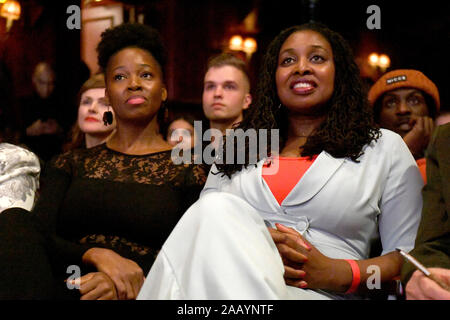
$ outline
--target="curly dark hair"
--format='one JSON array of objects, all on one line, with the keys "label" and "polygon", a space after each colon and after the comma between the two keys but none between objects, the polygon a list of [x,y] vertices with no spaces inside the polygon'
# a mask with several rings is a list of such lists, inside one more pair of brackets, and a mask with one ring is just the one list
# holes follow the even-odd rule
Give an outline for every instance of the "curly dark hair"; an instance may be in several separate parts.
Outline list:
[{"label": "curly dark hair", "polygon": [[109,60],[114,54],[123,49],[129,47],[136,47],[148,51],[153,56],[160,66],[163,74],[167,58],[166,49],[162,40],[161,36],[157,30],[147,25],[136,23],[127,23],[105,30],[101,35],[101,40],[97,47],[98,57],[98,63],[103,72],[105,72]]},{"label": "curly dark hair", "polygon": [[[363,154],[363,147],[380,136],[379,128],[374,121],[372,112],[367,99],[367,91],[363,84],[350,47],[344,38],[321,23],[307,23],[302,25],[290,27],[282,31],[270,44],[264,57],[260,73],[254,102],[244,119],[236,129],[268,129],[268,141],[266,150],[260,150],[254,159],[261,160],[261,155],[270,155],[271,149],[270,129],[279,129],[280,135],[279,146],[282,150],[286,141],[288,129],[288,114],[286,108],[278,108],[281,104],[277,92],[275,77],[278,64],[279,52],[284,42],[291,34],[299,31],[310,30],[319,33],[330,43],[333,53],[335,68],[334,91],[326,107],[328,111],[326,118],[307,140],[301,152],[302,156],[313,156],[324,151],[337,158],[348,157],[353,161],[358,162],[358,158]],[[249,145],[247,140],[245,144],[245,150],[237,150],[238,145],[235,139],[225,139],[223,150],[224,160],[226,156],[227,143],[233,143],[235,152],[245,152],[245,164],[216,164],[219,171],[228,177],[250,164]]]},{"label": "curly dark hair", "polygon": [[[127,23],[105,30],[101,35],[101,40],[97,46],[98,58],[98,63],[102,71],[106,74],[106,68],[111,57],[116,53],[123,49],[133,47],[145,50],[151,54],[160,66],[163,82],[164,80],[165,70],[165,66],[167,59],[167,52],[160,33],[155,29],[147,25],[136,23]],[[157,114],[157,118],[160,128],[160,132],[162,133],[161,129],[165,124],[166,120],[165,118],[167,106],[163,103]]]}]

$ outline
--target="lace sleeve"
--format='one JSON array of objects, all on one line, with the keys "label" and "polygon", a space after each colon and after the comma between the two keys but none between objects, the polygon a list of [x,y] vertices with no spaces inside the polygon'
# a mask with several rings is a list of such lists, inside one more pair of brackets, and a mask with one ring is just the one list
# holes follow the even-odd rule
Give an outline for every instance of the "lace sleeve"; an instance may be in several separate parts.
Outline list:
[{"label": "lace sleeve", "polygon": [[[189,187],[198,187],[203,188],[209,171],[210,166],[209,166],[202,162],[199,164],[196,163],[197,158],[197,154],[195,152],[194,148],[191,150],[189,163],[185,163],[184,166],[187,170],[186,169],[185,181],[185,185]],[[184,153],[180,156],[184,157]]]},{"label": "lace sleeve", "polygon": [[45,165],[41,173],[40,188],[36,203],[32,213],[39,219],[41,226],[45,232],[54,232],[56,226],[56,222],[60,206],[65,196],[72,179],[72,164],[70,152],[68,153],[56,156]]},{"label": "lace sleeve", "polygon": [[209,166],[208,166],[204,164],[199,164],[201,165],[192,165],[192,168],[188,172],[186,183],[189,186],[198,186],[202,188],[203,188],[204,184],[205,184],[209,169]]},{"label": "lace sleeve", "polygon": [[59,169],[64,171],[68,174],[71,174],[72,170],[72,166],[71,164],[73,161],[74,154],[73,151],[69,151],[65,153],[64,154],[58,155],[51,159],[47,166],[50,168],[54,168]]},{"label": "lace sleeve", "polygon": [[206,181],[207,174],[209,167],[203,164],[191,164],[185,164],[186,167],[185,170],[184,182],[182,186],[179,186],[184,190],[182,191],[183,197],[183,201],[184,205],[181,209],[181,214],[183,214],[193,203],[197,201],[204,186]]}]

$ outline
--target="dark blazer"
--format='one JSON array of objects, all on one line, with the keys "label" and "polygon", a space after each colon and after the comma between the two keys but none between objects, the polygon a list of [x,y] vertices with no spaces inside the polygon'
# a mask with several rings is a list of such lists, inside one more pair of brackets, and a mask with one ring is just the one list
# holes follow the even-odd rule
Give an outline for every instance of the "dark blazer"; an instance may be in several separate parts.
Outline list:
[{"label": "dark blazer", "polygon": [[[424,201],[421,222],[419,227],[414,250],[409,252],[427,267],[437,267],[450,269],[450,221],[449,217],[450,211],[450,123],[437,127],[427,150],[427,182],[422,192]],[[408,281],[415,269],[409,262],[406,261],[402,269],[401,279],[404,285]]]}]

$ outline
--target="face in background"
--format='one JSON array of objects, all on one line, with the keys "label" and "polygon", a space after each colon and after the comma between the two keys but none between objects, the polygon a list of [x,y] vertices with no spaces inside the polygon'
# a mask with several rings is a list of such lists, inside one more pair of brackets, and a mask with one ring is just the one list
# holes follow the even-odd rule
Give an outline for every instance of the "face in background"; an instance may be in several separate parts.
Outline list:
[{"label": "face in background", "polygon": [[204,79],[204,84],[202,100],[203,110],[206,117],[211,121],[229,123],[235,123],[242,120],[242,111],[248,108],[251,102],[251,96],[249,92],[249,84],[244,73],[235,67],[226,65],[219,67],[211,67],[206,73]]},{"label": "face in background", "polygon": [[382,127],[393,131],[401,135],[402,137],[412,130],[416,117],[428,116],[429,114],[424,95],[421,91],[413,88],[399,88],[385,93],[381,99],[381,107],[379,119],[380,125]]},{"label": "face in background", "polygon": [[106,86],[106,94],[115,113],[117,121],[121,121],[130,123],[134,125],[146,125],[153,119],[155,119],[163,101],[167,99],[167,92],[163,82],[163,78],[161,69],[158,63],[148,51],[139,48],[131,47],[121,50],[111,57],[108,63],[105,76]]},{"label": "face in background", "polygon": [[[195,134],[194,127],[188,122],[181,118],[180,119],[174,120],[169,126],[167,134],[167,140],[170,144],[174,146],[178,144],[179,147],[183,149],[188,149],[194,147],[195,143]],[[180,142],[180,138],[183,140]]]},{"label": "face in background", "polygon": [[102,135],[109,134],[115,127],[115,122],[111,125],[105,126],[103,122],[103,113],[106,111],[112,111],[112,108],[108,108],[107,101],[105,97],[105,88],[94,88],[86,91],[82,94],[80,104],[78,110],[78,124],[81,131],[87,134],[96,135]]},{"label": "face in background", "polygon": [[330,43],[319,33],[309,30],[295,32],[288,37],[281,47],[278,58],[278,65],[275,76],[277,91],[280,102],[292,112],[308,115],[315,113],[317,109],[326,104],[332,96],[334,89],[335,67],[333,57],[333,52]]},{"label": "face in background", "polygon": [[55,75],[53,71],[49,65],[45,63],[41,63],[36,66],[35,71],[33,75],[32,80],[36,93],[43,99],[48,98],[52,93],[55,87]]}]

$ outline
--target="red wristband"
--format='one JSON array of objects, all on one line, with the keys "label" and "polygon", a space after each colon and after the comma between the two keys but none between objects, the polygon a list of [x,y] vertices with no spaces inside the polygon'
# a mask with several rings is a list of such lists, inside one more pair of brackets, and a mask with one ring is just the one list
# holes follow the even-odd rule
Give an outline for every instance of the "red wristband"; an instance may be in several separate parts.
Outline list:
[{"label": "red wristband", "polygon": [[359,266],[358,265],[355,260],[345,259],[350,265],[352,270],[352,282],[350,288],[344,293],[347,294],[354,293],[358,289],[360,282],[361,279]]}]

